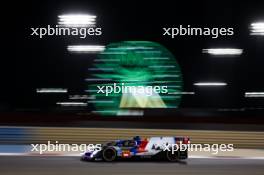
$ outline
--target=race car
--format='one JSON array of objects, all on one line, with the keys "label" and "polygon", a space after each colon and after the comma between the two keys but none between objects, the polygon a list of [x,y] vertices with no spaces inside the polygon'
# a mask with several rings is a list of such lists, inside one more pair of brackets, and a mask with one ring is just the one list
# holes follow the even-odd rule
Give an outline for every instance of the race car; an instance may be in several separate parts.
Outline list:
[{"label": "race car", "polygon": [[120,159],[148,159],[165,160],[173,162],[179,160],[188,158],[188,146],[190,143],[190,139],[187,137],[153,137],[142,139],[138,136],[137,136],[130,140],[118,140],[104,144],[100,150],[89,151],[84,153],[81,158],[81,160],[98,161],[105,161],[109,162],[114,161]]}]

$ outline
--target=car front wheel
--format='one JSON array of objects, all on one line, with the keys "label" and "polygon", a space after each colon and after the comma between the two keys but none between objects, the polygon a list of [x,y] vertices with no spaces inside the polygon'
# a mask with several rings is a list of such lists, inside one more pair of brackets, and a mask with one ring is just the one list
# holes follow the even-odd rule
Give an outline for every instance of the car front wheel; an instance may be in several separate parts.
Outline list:
[{"label": "car front wheel", "polygon": [[102,154],[104,162],[105,161],[110,162],[115,160],[117,156],[116,150],[113,148],[108,148],[104,149]]}]

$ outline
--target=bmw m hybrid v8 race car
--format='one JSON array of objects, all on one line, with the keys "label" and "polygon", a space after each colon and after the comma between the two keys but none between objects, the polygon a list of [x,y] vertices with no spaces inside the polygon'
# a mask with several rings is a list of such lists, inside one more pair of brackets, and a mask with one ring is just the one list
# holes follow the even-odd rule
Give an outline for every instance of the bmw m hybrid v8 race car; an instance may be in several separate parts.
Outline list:
[{"label": "bmw m hybrid v8 race car", "polygon": [[179,145],[184,146],[187,148],[190,143],[190,139],[187,137],[151,137],[143,140],[138,136],[137,136],[130,140],[118,140],[111,142],[107,143],[102,146],[101,150],[97,150],[91,151],[86,152],[82,155],[81,160],[97,161],[105,161],[109,162],[114,161],[120,159],[145,159],[166,160],[171,162],[176,161],[183,159],[188,159],[188,149],[183,149],[179,149]]}]

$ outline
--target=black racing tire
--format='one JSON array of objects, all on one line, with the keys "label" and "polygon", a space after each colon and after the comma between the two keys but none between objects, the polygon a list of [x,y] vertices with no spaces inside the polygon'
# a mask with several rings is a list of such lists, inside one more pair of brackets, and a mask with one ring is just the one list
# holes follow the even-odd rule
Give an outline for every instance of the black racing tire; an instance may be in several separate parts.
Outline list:
[{"label": "black racing tire", "polygon": [[174,155],[172,151],[167,151],[166,154],[166,160],[170,162],[175,162],[179,161],[179,151],[175,152],[174,151]]},{"label": "black racing tire", "polygon": [[115,149],[111,147],[107,147],[109,148],[105,148],[102,152],[102,156],[103,160],[107,162],[111,162],[115,160],[116,160],[117,156],[117,153]]}]

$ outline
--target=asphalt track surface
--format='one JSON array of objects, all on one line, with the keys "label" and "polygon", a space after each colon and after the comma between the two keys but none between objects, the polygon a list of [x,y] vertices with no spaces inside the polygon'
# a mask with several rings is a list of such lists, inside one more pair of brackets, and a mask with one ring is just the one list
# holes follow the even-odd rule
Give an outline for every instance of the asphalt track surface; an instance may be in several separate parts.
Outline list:
[{"label": "asphalt track surface", "polygon": [[129,161],[121,162],[120,161],[111,163],[103,162],[86,162],[80,161],[78,157],[47,156],[0,156],[0,175],[16,175],[20,174],[25,175],[42,175],[46,174],[53,175],[83,175],[131,175],[156,175],[166,175],[168,174],[173,175],[178,174],[182,175],[189,174],[187,175],[193,174],[197,175],[201,174],[206,175],[216,175],[220,174],[227,175],[264,175],[264,160],[252,159],[215,159],[199,158],[189,159],[186,161],[174,163],[146,161],[134,162]]}]

